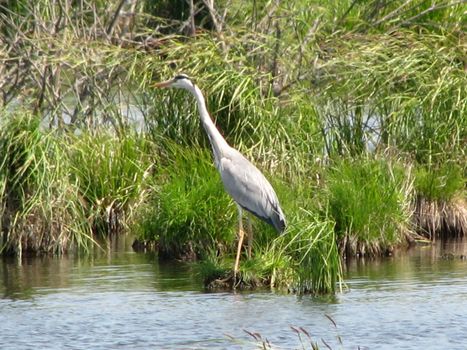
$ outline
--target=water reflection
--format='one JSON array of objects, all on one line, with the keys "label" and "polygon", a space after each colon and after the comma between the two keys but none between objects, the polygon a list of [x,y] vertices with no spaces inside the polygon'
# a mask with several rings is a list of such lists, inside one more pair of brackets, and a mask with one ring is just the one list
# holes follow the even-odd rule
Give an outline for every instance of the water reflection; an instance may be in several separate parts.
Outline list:
[{"label": "water reflection", "polygon": [[26,299],[46,293],[51,293],[62,290],[69,290],[70,292],[84,288],[91,292],[114,290],[124,291],[139,290],[161,291],[170,290],[201,290],[201,283],[188,264],[172,262],[159,263],[157,257],[153,254],[141,254],[128,252],[116,252],[104,255],[49,257],[24,257],[20,260],[15,258],[3,258],[0,264],[0,293],[4,298],[19,299]]},{"label": "water reflection", "polygon": [[43,286],[47,286],[51,288],[67,288],[69,285],[69,273],[73,263],[68,259],[63,259],[47,257],[41,258],[25,258],[20,260],[15,258],[4,258],[0,264],[0,275],[1,277],[0,290],[3,297],[18,298],[30,298],[36,292],[36,288]]},{"label": "water reflection", "polygon": [[[200,281],[189,265],[178,263],[160,263],[155,255],[134,253],[126,242],[114,242],[89,256],[76,256],[9,259],[0,260],[0,349],[46,348],[50,349],[171,348],[197,349],[202,348],[255,348],[255,343],[243,330],[259,333],[274,344],[284,348],[301,348],[298,336],[289,326],[304,327],[317,342],[322,338],[334,349],[376,348],[381,349],[426,349],[437,348],[464,349],[467,342],[467,260],[461,258],[467,254],[467,244],[459,240],[418,247],[406,252],[396,252],[393,257],[374,260],[350,260],[345,263],[346,292],[334,296],[314,297],[265,292],[225,293],[205,293]],[[326,316],[330,315],[336,323],[336,328]],[[339,345],[338,336],[343,338],[344,346]]]},{"label": "water reflection", "polygon": [[401,251],[396,251],[393,256],[389,257],[373,259],[350,259],[344,262],[344,279],[363,278],[369,281],[373,280],[378,281],[382,279],[393,280],[436,280],[445,274],[460,273],[463,275],[464,269],[467,265],[466,257],[467,255],[467,241],[460,239],[441,241],[432,244],[421,245],[415,248]]}]

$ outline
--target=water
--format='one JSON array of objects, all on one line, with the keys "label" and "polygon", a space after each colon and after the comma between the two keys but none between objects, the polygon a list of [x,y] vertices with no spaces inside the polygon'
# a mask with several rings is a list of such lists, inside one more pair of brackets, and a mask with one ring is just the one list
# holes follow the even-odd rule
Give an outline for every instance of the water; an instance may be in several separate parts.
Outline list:
[{"label": "water", "polygon": [[[200,282],[189,266],[181,264],[159,264],[155,255],[135,253],[128,246],[110,254],[99,254],[93,257],[55,258],[25,258],[21,261],[4,259],[0,261],[0,349],[246,349],[253,349],[258,343],[244,331],[257,332],[270,341],[276,349],[302,348],[298,336],[289,326],[302,327],[325,349],[322,339],[334,349],[408,349],[467,349],[467,260],[460,257],[467,255],[467,244],[462,242],[450,242],[415,249],[381,261],[352,261],[345,266],[347,291],[332,297],[297,296],[272,292],[224,293],[210,293],[203,290]],[[337,324],[337,329],[326,316],[330,316]],[[311,348],[302,333],[306,349]]]}]

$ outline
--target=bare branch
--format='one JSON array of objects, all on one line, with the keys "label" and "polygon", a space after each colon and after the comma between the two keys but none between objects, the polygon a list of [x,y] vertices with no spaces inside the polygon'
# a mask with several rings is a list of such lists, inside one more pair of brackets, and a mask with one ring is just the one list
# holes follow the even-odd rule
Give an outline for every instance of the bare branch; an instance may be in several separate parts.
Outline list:
[{"label": "bare branch", "polygon": [[398,15],[403,8],[413,1],[414,0],[408,0],[405,2],[400,6],[396,9],[385,16],[374,23],[372,24],[375,26],[379,25],[379,24],[388,20]]},{"label": "bare branch", "polygon": [[224,25],[225,25],[224,20],[227,13],[227,6],[222,17],[220,16],[214,7],[214,0],[203,0],[203,2],[207,8],[209,12],[218,37],[220,40],[224,53],[227,52],[227,47],[223,38],[222,34]]},{"label": "bare branch", "polygon": [[442,9],[451,7],[456,6],[460,4],[467,3],[467,0],[458,0],[460,1],[456,1],[449,3],[442,4],[437,6],[433,4],[433,5],[423,11],[412,17],[402,22],[401,25],[404,25],[409,23],[431,12],[437,11]]},{"label": "bare branch", "polygon": [[121,11],[126,1],[127,0],[121,0],[118,6],[110,23],[106,31],[106,33],[109,37],[112,35],[119,18],[121,13]]}]

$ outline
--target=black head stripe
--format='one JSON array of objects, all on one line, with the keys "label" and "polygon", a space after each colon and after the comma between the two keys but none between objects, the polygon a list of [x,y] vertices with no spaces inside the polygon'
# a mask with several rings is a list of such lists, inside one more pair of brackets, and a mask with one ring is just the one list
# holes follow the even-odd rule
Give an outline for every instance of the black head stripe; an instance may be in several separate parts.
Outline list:
[{"label": "black head stripe", "polygon": [[174,78],[174,80],[176,80],[185,79],[190,80],[190,79],[187,75],[183,74],[178,74],[180,75],[176,75]]}]

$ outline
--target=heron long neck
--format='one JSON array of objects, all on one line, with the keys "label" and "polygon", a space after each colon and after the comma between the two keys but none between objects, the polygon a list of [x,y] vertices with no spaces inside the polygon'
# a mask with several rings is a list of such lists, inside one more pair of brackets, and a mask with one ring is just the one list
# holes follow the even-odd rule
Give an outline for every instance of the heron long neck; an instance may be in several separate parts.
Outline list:
[{"label": "heron long neck", "polygon": [[200,89],[194,84],[194,89],[191,91],[196,99],[200,115],[201,122],[207,134],[213,149],[214,154],[216,162],[217,163],[224,152],[226,150],[230,147],[222,136],[210,117],[207,109],[204,97]]}]

